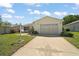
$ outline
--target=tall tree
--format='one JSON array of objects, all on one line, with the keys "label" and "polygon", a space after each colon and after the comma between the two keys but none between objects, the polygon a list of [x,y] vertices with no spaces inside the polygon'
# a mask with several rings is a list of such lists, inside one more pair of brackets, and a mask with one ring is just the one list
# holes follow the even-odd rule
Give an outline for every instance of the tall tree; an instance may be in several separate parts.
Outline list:
[{"label": "tall tree", "polygon": [[6,22],[2,21],[2,18],[0,14],[0,29],[3,29],[4,32],[2,33],[7,33],[8,28],[10,30],[11,23],[10,23],[6,21],[4,21]]},{"label": "tall tree", "polygon": [[63,24],[67,24],[77,20],[79,20],[79,15],[68,15],[64,17],[63,20],[64,20]]},{"label": "tall tree", "polygon": [[2,18],[0,14],[0,27],[2,23]]},{"label": "tall tree", "polygon": [[4,26],[11,26],[11,23],[10,23],[6,21],[2,23]]}]

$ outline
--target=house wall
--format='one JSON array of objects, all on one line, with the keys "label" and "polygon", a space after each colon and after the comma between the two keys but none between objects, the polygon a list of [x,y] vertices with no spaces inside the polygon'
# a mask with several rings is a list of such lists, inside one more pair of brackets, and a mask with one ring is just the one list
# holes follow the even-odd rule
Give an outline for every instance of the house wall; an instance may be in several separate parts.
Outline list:
[{"label": "house wall", "polygon": [[59,24],[57,25],[58,27],[58,33],[60,34],[62,31],[62,22],[54,19],[49,18],[51,19],[47,18],[45,19],[43,19],[33,23],[34,30],[38,32],[39,34],[40,32],[40,25],[43,24]]},{"label": "house wall", "polygon": [[8,27],[4,28],[6,27],[0,27],[0,34],[9,33],[10,33],[10,28]]},{"label": "house wall", "polygon": [[65,28],[67,28],[71,30],[72,31],[79,31],[79,22],[75,23],[69,25],[66,25]]}]

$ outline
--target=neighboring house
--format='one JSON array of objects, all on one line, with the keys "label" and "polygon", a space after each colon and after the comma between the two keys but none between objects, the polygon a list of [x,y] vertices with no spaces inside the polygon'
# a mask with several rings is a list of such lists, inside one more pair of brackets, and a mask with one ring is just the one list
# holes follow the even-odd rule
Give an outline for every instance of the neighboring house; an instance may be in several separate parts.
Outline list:
[{"label": "neighboring house", "polygon": [[[24,27],[21,25],[14,25],[12,26],[11,27],[11,31],[14,31],[16,34],[16,32],[20,32],[21,29],[21,32],[24,32]],[[20,27],[21,27],[21,28],[20,29]]]},{"label": "neighboring house", "polygon": [[10,27],[8,26],[3,26],[1,27],[0,28],[0,34],[5,34],[10,33]]},{"label": "neighboring house", "polygon": [[65,25],[64,28],[66,29],[70,29],[70,31],[79,31],[79,20],[75,21],[71,23]]},{"label": "neighboring house", "polygon": [[22,27],[24,27],[24,32],[27,32],[25,33],[29,32],[29,31],[31,24],[26,24]]},{"label": "neighboring house", "polygon": [[36,31],[40,34],[51,35],[51,34],[55,35],[59,35],[62,31],[62,20],[55,18],[47,16],[45,17],[44,17],[32,23],[32,25],[34,29],[34,31]]}]

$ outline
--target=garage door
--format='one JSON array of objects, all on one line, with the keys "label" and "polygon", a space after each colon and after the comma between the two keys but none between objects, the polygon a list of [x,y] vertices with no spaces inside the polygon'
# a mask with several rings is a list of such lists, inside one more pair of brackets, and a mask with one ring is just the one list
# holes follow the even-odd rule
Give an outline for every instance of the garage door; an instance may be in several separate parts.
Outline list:
[{"label": "garage door", "polygon": [[41,25],[40,26],[40,33],[43,34],[58,34],[58,25],[56,24],[43,24]]}]

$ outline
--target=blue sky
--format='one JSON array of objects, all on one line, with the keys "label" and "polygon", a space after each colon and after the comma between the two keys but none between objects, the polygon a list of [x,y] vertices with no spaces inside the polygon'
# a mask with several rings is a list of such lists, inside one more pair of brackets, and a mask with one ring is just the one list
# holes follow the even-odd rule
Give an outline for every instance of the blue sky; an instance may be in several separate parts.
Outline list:
[{"label": "blue sky", "polygon": [[24,24],[31,23],[32,22],[39,19],[40,18],[45,16],[49,16],[61,19],[65,16],[71,14],[75,15],[73,14],[79,14],[79,6],[78,8],[79,4],[77,3],[17,3],[9,4],[11,3],[7,4],[0,4],[0,15],[2,15],[3,21],[7,21],[13,23],[14,24],[22,22],[20,23]]}]

